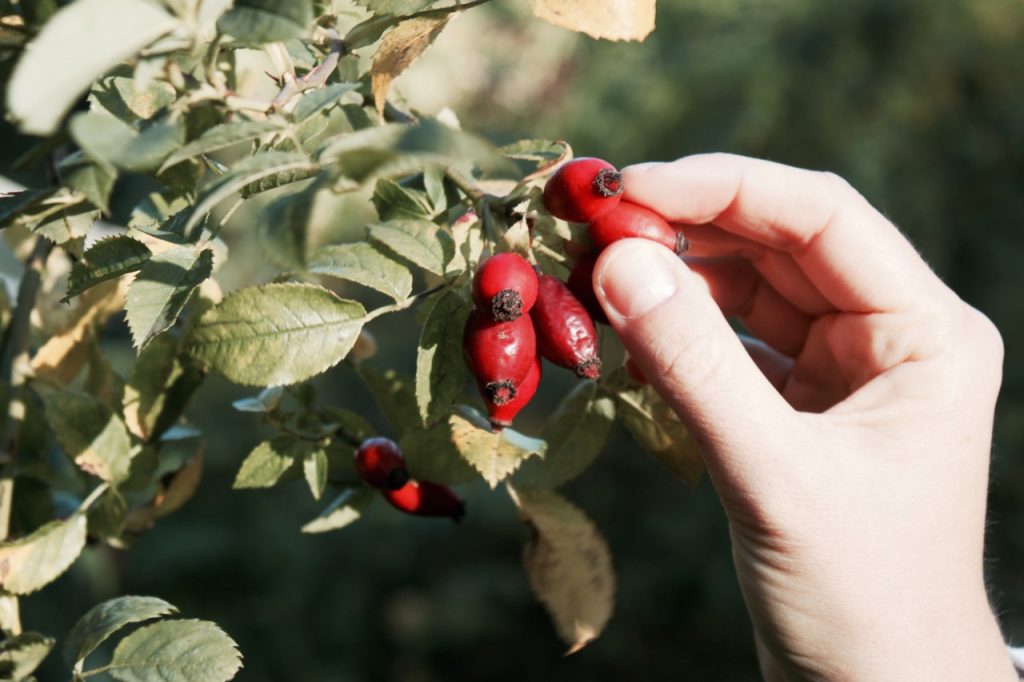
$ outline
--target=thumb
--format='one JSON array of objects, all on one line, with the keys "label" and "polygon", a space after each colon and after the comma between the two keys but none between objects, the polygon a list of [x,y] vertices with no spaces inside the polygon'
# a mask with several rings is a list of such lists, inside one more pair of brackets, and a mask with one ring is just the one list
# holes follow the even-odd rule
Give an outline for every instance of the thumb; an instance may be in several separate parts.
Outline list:
[{"label": "thumb", "polygon": [[746,462],[735,460],[763,450],[769,443],[780,442],[795,414],[754,362],[712,298],[706,282],[663,246],[641,239],[620,240],[604,250],[594,269],[594,290],[623,343],[648,380],[690,428],[712,462],[741,473]]}]

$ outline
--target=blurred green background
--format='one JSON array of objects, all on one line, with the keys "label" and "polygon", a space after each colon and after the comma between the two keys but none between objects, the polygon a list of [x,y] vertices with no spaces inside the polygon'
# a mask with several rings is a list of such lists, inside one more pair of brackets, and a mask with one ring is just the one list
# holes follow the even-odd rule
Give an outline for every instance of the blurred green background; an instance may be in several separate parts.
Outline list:
[{"label": "blurred green background", "polygon": [[[656,32],[643,44],[596,42],[531,20],[522,1],[498,0],[457,20],[418,65],[397,83],[410,104],[432,113],[450,105],[465,126],[502,142],[523,137],[566,138],[579,154],[603,156],[618,165],[714,150],[731,151],[842,174],[907,233],[948,284],[997,323],[1007,344],[1005,379],[996,422],[988,548],[991,589],[1010,641],[1024,641],[1024,305],[1024,5],[1011,0],[866,0],[844,3],[798,0],[676,0],[659,3]],[[724,520],[710,485],[692,491],[670,478],[618,428],[599,461],[564,492],[591,515],[610,543],[619,582],[616,611],[603,637],[568,659],[544,611],[531,595],[518,561],[526,534],[505,494],[478,484],[465,487],[470,513],[463,525],[402,517],[379,504],[357,525],[331,535],[303,536],[297,529],[319,510],[300,481],[269,491],[232,492],[229,486],[245,453],[265,435],[256,419],[225,407],[244,391],[214,378],[190,407],[190,416],[208,436],[207,471],[196,498],[124,553],[94,546],[64,579],[23,601],[25,626],[60,637],[89,606],[116,594],[149,594],[168,599],[187,616],[216,620],[239,644],[246,660],[240,680],[661,680],[750,680],[758,676],[746,614],[735,583]],[[383,347],[375,365],[413,368],[408,318],[383,320],[372,328]],[[227,286],[256,277],[263,267],[242,213],[225,236],[235,256]],[[360,410],[371,400],[350,369],[342,367],[319,381],[325,398]],[[531,434],[570,386],[571,378],[553,370],[519,426]],[[42,680],[67,679],[55,653],[42,671]],[[109,351],[123,357],[128,351],[127,336],[115,329]],[[0,164],[9,164],[19,146],[6,131]],[[370,415],[385,434],[388,424],[375,411]]]}]

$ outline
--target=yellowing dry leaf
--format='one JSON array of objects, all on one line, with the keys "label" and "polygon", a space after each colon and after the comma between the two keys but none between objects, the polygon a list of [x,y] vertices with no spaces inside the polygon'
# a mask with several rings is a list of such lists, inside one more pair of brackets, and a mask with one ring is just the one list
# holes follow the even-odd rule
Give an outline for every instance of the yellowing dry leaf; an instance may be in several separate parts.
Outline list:
[{"label": "yellowing dry leaf", "polygon": [[524,565],[532,589],[551,615],[559,635],[569,646],[568,655],[577,652],[601,633],[613,610],[616,581],[607,544],[595,526],[583,512],[552,490],[526,488],[517,490],[509,486],[509,492],[523,519],[535,531],[524,550]]},{"label": "yellowing dry leaf", "polygon": [[388,31],[374,57],[371,69],[373,95],[378,114],[383,114],[391,83],[418,58],[440,33],[451,18],[458,13],[454,13],[441,16],[422,16],[405,21]]},{"label": "yellowing dry leaf", "polygon": [[88,359],[88,347],[86,343],[95,329],[124,306],[124,299],[127,288],[127,280],[122,278],[102,283],[92,288],[82,295],[71,323],[68,327],[48,339],[31,359],[31,368],[35,375],[67,384],[77,375]]},{"label": "yellowing dry leaf", "polygon": [[547,445],[541,440],[530,438],[508,428],[495,433],[479,415],[467,412],[468,417],[456,413],[449,418],[452,441],[462,458],[478,471],[493,489],[519,467],[523,461],[532,456],[543,456]]},{"label": "yellowing dry leaf", "polygon": [[530,0],[530,6],[535,16],[558,26],[586,34],[597,39],[641,41],[655,29],[655,0]]}]

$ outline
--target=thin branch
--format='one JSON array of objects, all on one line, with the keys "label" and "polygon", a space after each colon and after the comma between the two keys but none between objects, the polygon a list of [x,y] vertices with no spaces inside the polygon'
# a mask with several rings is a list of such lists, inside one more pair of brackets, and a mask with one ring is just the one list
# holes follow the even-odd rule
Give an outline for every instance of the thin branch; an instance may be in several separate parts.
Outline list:
[{"label": "thin branch", "polygon": [[347,52],[343,42],[334,33],[330,40],[330,51],[320,64],[301,77],[293,78],[285,78],[285,84],[271,102],[269,108],[275,111],[281,111],[294,96],[306,90],[315,88],[324,84],[337,67],[343,52]]}]

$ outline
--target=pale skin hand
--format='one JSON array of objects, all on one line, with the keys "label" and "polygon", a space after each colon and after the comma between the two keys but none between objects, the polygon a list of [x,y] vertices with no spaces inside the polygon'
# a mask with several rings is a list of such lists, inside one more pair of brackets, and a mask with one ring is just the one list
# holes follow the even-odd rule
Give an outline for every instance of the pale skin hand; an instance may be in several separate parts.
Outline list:
[{"label": "pale skin hand", "polygon": [[[658,244],[626,239],[604,251],[594,272],[595,291],[635,362],[691,429],[703,447],[708,472],[729,518],[737,574],[754,626],[762,671],[767,679],[878,680],[1017,680],[985,593],[982,556],[992,419],[1001,376],[1002,340],[992,324],[944,285],[894,226],[837,176],[729,155],[706,155],[624,169],[627,199],[651,207],[684,228],[693,245],[684,263]],[[726,318],[736,316],[759,341],[737,337]]]}]

